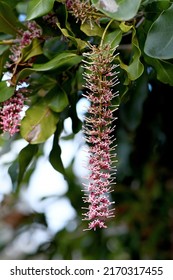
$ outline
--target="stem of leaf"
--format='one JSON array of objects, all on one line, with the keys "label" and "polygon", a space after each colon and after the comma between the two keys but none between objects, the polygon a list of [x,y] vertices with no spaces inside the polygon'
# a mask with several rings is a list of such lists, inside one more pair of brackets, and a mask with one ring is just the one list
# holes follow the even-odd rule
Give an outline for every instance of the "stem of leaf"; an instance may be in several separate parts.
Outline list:
[{"label": "stem of leaf", "polygon": [[109,27],[114,20],[113,18],[111,21],[110,19],[110,21],[107,25],[102,35],[101,42],[100,41],[100,46],[104,45],[103,44],[104,39],[107,31]]}]

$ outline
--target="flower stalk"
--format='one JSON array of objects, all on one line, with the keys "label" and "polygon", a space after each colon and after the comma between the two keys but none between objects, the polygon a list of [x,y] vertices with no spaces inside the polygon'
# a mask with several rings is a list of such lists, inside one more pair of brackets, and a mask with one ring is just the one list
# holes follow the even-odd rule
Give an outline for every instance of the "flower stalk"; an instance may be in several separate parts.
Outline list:
[{"label": "flower stalk", "polygon": [[111,100],[117,96],[118,96],[118,92],[113,93],[113,89],[118,83],[118,81],[116,69],[118,65],[112,63],[115,57],[114,52],[109,45],[100,44],[100,46],[90,46],[91,50],[89,53],[84,53],[84,67],[85,71],[83,75],[86,82],[85,86],[88,90],[84,96],[89,100],[90,104],[88,111],[88,116],[85,117],[83,131],[85,135],[85,139],[88,144],[88,153],[89,157],[88,168],[90,172],[88,179],[89,183],[84,186],[84,202],[89,204],[89,207],[84,207],[85,212],[83,220],[89,221],[88,225],[88,229],[106,228],[106,219],[114,217],[114,210],[111,206],[114,202],[110,202],[110,194],[112,191],[111,185],[114,184],[116,169],[112,167],[116,155],[114,152],[115,147],[112,133],[115,128],[111,126],[114,119],[113,113],[117,108],[112,105]]}]

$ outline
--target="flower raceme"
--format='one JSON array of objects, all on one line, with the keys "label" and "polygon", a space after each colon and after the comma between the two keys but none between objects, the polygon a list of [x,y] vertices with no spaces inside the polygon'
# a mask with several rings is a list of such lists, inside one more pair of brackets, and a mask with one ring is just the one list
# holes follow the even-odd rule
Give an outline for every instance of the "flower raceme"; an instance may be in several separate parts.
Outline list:
[{"label": "flower raceme", "polygon": [[83,54],[85,58],[83,61],[85,71],[83,75],[85,80],[86,80],[85,87],[88,91],[83,95],[90,101],[90,106],[88,110],[88,114],[85,118],[83,129],[85,135],[85,139],[88,144],[88,155],[89,159],[88,164],[88,168],[90,172],[88,179],[89,183],[84,185],[84,202],[89,204],[89,207],[83,208],[87,211],[84,214],[84,220],[89,220],[88,229],[106,228],[106,222],[107,218],[114,217],[114,209],[110,208],[114,202],[110,202],[110,194],[112,190],[111,186],[114,182],[116,169],[112,168],[113,163],[116,156],[114,152],[115,146],[111,135],[114,129],[111,124],[114,120],[113,112],[118,108],[113,106],[111,102],[114,97],[118,96],[118,92],[113,93],[113,88],[118,84],[117,73],[115,69],[117,65],[112,63],[116,55],[113,55],[114,50],[111,49],[109,45],[99,46],[90,46],[91,51]]},{"label": "flower raceme", "polygon": [[79,20],[83,23],[86,21],[96,20],[95,19],[95,13],[98,11],[91,5],[89,0],[66,0],[66,6],[69,12],[76,18],[76,22],[80,21]]}]

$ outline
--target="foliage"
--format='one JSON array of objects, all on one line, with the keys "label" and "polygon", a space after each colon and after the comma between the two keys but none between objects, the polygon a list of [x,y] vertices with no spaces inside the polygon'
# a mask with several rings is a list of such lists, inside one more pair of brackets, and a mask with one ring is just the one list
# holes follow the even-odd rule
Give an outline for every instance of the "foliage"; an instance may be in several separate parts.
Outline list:
[{"label": "foliage", "polygon": [[[49,160],[53,168],[63,174],[68,184],[68,190],[66,194],[77,213],[74,227],[65,228],[56,234],[46,243],[40,246],[37,251],[30,255],[26,255],[22,258],[58,258],[71,259],[75,258],[90,259],[147,259],[169,259],[173,258],[172,245],[173,226],[172,221],[172,136],[171,132],[173,71],[172,33],[173,27],[172,17],[173,5],[170,0],[130,0],[87,1],[89,6],[93,5],[90,16],[80,13],[74,14],[73,10],[68,7],[65,0],[55,0],[47,1],[35,0],[27,1],[23,0],[5,1],[0,1],[0,69],[1,79],[7,71],[11,73],[7,83],[2,79],[0,83],[0,111],[3,103],[15,94],[17,87],[25,81],[27,85],[23,89],[27,110],[20,126],[20,132],[11,137],[1,131],[0,142],[0,155],[7,153],[15,142],[22,138],[26,140],[26,145],[9,167],[9,175],[12,181],[14,194],[4,201],[8,206],[9,215],[2,214],[3,223],[11,225],[14,229],[11,241],[23,231],[33,227],[33,220],[39,225],[46,227],[45,216],[37,213],[26,215],[22,212],[12,219],[8,218],[13,214],[15,201],[20,199],[20,193],[29,183],[38,160],[42,156],[44,145],[49,137],[54,137],[49,156]],[[117,46],[118,55],[113,62],[119,64],[119,98],[112,101],[114,105],[119,104],[119,110],[115,112],[115,118],[118,116],[117,127],[114,133],[118,143],[117,187],[112,196],[115,200],[117,212],[116,217],[110,220],[109,229],[95,232],[82,232],[83,226],[81,222],[81,181],[73,172],[74,158],[66,170],[61,159],[61,149],[59,143],[66,119],[71,118],[73,131],[69,137],[73,138],[81,129],[81,122],[76,111],[76,106],[86,91],[83,87],[84,82],[82,65],[83,53],[88,51],[88,42],[93,45],[98,45],[102,41],[104,45],[109,44],[114,50]],[[28,22],[34,25],[40,32],[32,36],[32,29],[27,26]],[[28,44],[21,44],[25,38],[29,29],[31,40]],[[2,253],[6,245],[6,242],[0,242]],[[16,57],[10,57],[15,53]],[[22,16],[26,18],[25,23]]]}]

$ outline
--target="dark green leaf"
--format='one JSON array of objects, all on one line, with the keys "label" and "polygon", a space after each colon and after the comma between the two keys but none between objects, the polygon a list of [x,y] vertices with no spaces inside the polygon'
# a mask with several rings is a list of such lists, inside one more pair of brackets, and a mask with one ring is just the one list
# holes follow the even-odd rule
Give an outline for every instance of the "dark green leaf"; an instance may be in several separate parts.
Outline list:
[{"label": "dark green leaf", "polygon": [[63,174],[64,175],[65,175],[65,171],[61,157],[61,149],[59,144],[59,138],[63,128],[63,123],[64,122],[60,121],[57,126],[57,129],[54,135],[53,146],[49,156],[49,160],[54,169]]},{"label": "dark green leaf", "polygon": [[57,55],[59,53],[66,50],[68,46],[67,42],[65,41],[60,40],[60,37],[55,37],[47,39],[43,47],[43,54],[50,59],[51,59]]},{"label": "dark green leaf", "polygon": [[19,154],[18,158],[19,164],[19,169],[18,180],[18,184],[20,184],[27,169],[27,168],[31,162],[34,156],[37,152],[38,150],[38,146],[36,145],[30,145],[30,144],[28,145],[24,148],[23,148]]},{"label": "dark green leaf", "polygon": [[54,133],[56,129],[56,125],[59,120],[59,119],[58,115],[51,111],[47,104],[46,103],[42,101],[34,105],[26,111],[26,115],[23,119],[22,118],[20,131],[23,138],[27,141],[32,144],[35,144],[44,142]]},{"label": "dark green leaf", "polygon": [[8,99],[14,94],[14,89],[15,91],[14,87],[9,87],[7,86],[7,82],[5,81],[1,81],[0,84],[0,102],[3,102]]},{"label": "dark green leaf", "polygon": [[15,160],[11,165],[8,170],[8,172],[10,176],[12,183],[13,186],[13,190],[16,190],[17,186],[17,180],[19,169],[19,165],[18,161]]},{"label": "dark green leaf", "polygon": [[43,0],[30,0],[28,4],[27,15],[27,20],[30,20],[35,18],[40,17],[48,13],[52,10],[54,3],[55,0],[51,0],[47,1]]},{"label": "dark green leaf", "polygon": [[3,75],[4,70],[4,66],[8,59],[9,55],[9,49],[6,49],[0,56],[0,78],[2,74]]},{"label": "dark green leaf", "polygon": [[157,79],[166,84],[173,86],[173,64],[169,62],[161,60],[155,59],[154,59],[150,57],[145,56],[145,59],[148,64],[152,66],[153,66],[156,71]]},{"label": "dark green leaf", "polygon": [[61,149],[58,143],[58,142],[54,145],[53,146],[53,147],[51,151],[49,156],[49,160],[54,169],[63,174],[64,175],[65,175],[65,171],[61,157]]},{"label": "dark green leaf", "polygon": [[156,58],[163,59],[168,59],[173,58],[173,31],[172,33],[173,27],[173,5],[171,5],[170,8],[162,12],[160,16],[157,19],[152,25],[148,32],[144,48],[145,53],[149,56]]},{"label": "dark green leaf", "polygon": [[22,25],[17,19],[13,11],[9,5],[2,1],[0,1],[0,32],[6,33],[9,34],[16,35],[18,27],[22,27]]},{"label": "dark green leaf", "polygon": [[47,95],[48,101],[47,103],[50,109],[55,112],[58,113],[62,112],[68,105],[69,104],[67,96],[64,90],[58,86],[55,87],[55,88],[51,90],[49,94]]},{"label": "dark green leaf", "polygon": [[91,1],[96,8],[106,15],[116,20],[125,21],[126,21],[133,18],[137,13],[140,5],[141,4],[141,0],[116,0],[118,1],[112,0],[91,0]]}]

